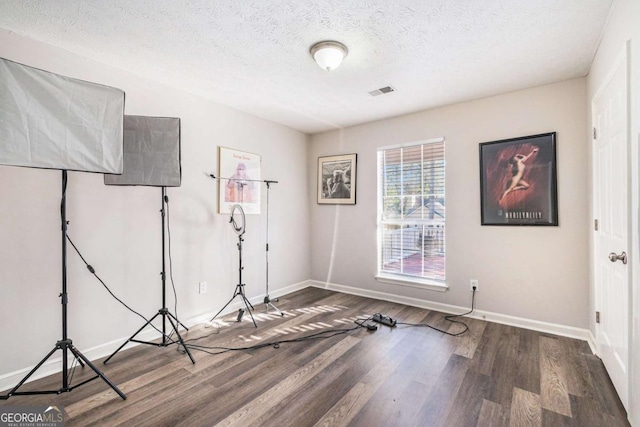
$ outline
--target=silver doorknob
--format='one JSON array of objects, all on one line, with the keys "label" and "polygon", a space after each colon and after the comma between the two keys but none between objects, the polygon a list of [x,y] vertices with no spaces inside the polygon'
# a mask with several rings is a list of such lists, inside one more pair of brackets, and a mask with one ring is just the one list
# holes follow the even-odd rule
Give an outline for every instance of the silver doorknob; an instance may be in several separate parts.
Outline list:
[{"label": "silver doorknob", "polygon": [[623,251],[620,255],[617,255],[617,254],[613,252],[609,254],[609,258],[611,262],[615,262],[619,260],[623,262],[623,264],[627,264],[627,256],[626,252]]}]

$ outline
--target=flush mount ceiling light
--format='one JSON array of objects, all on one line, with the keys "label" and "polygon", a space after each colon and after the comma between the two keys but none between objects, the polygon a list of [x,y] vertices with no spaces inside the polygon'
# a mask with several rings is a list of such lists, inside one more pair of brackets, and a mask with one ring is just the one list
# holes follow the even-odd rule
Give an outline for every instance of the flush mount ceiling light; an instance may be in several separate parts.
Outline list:
[{"label": "flush mount ceiling light", "polygon": [[346,56],[347,56],[348,52],[347,48],[341,43],[334,41],[325,41],[314,44],[310,49],[311,55],[321,68],[330,71],[338,67]]}]

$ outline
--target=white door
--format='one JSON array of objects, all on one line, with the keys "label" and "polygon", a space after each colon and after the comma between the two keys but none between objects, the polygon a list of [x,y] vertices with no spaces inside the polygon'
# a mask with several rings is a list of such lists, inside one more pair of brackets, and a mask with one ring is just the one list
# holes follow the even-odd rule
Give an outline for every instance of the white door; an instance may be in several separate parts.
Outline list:
[{"label": "white door", "polygon": [[598,222],[596,233],[593,264],[595,273],[596,310],[600,313],[600,323],[596,325],[596,337],[599,354],[625,407],[628,408],[629,379],[629,338],[629,265],[622,259],[624,254],[629,257],[630,245],[629,228],[628,159],[628,119],[627,54],[616,62],[604,84],[593,99],[594,149],[593,153],[594,183],[594,216]]}]

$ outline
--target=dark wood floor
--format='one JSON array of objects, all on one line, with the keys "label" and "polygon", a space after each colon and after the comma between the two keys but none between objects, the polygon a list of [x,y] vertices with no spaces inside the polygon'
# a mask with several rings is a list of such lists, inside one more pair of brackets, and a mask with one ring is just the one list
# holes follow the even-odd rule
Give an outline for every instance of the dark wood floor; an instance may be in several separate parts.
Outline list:
[{"label": "dark wood floor", "polygon": [[[360,329],[329,338],[212,355],[192,349],[195,365],[174,346],[159,348],[143,345],[118,353],[109,364],[95,363],[128,397],[124,402],[100,378],[62,395],[15,396],[0,402],[0,406],[42,404],[63,406],[68,414],[65,426],[217,426],[448,426],[628,426],[625,413],[600,360],[592,355],[586,342],[466,318],[470,331],[459,337],[448,336],[426,327],[380,326],[376,332]],[[336,328],[352,328],[354,318],[380,312],[405,323],[426,323],[455,333],[462,328],[445,320],[442,313],[312,288],[282,297],[276,305],[287,313],[285,317],[263,315],[264,305],[257,306],[258,328],[254,328],[248,316],[236,324],[234,314],[216,335],[216,328],[193,327],[185,336],[186,340],[208,335],[192,344],[239,347],[299,337]],[[26,384],[20,391],[60,388],[59,375]],[[89,368],[75,369],[74,385],[90,374]]]}]

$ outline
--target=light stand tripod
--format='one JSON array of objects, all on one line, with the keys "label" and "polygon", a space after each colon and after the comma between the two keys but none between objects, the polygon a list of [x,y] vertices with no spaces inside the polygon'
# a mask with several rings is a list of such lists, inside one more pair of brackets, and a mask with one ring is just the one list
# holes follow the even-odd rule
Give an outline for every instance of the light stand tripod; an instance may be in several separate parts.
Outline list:
[{"label": "light stand tripod", "polygon": [[269,312],[269,308],[274,308],[283,318],[284,313],[275,306],[271,301],[278,302],[278,298],[270,299],[269,294],[269,192],[271,183],[278,183],[277,181],[273,181],[265,180],[267,190],[266,211],[266,294],[264,298],[264,303],[266,307],[266,311]]},{"label": "light stand tripod", "polygon": [[[243,268],[242,259],[242,244],[244,240],[243,237],[245,230],[245,217],[243,209],[240,205],[237,204],[232,207],[230,222],[238,236],[238,241],[237,245],[239,257],[239,265],[238,269],[239,275],[239,280],[233,295],[229,301],[211,318],[210,322],[214,320],[237,296],[240,296],[246,308],[250,315],[254,325],[257,329],[257,325],[252,314],[254,308],[250,302],[246,297],[244,290],[245,284],[242,283],[242,272]],[[243,223],[239,226],[234,216],[235,210],[238,210]],[[240,322],[245,311],[240,307],[236,321]]]},{"label": "light stand tripod", "polygon": [[[195,361],[183,340],[178,330],[180,325],[188,331],[188,329],[167,309],[166,300],[166,275],[165,262],[166,258],[165,247],[165,204],[168,204],[168,198],[166,194],[166,187],[162,186],[162,205],[160,210],[162,219],[162,270],[161,274],[162,286],[162,308],[127,340],[102,363],[107,364],[111,358],[130,342],[151,345],[159,347],[167,347],[173,344],[180,344],[184,349],[189,358],[194,365]],[[138,334],[155,320],[158,316],[162,316],[162,341],[158,343],[134,339]],[[177,341],[169,338],[166,333],[166,321],[168,320],[178,339]]]},{"label": "light stand tripod", "polygon": [[[5,395],[0,396],[0,400],[5,400],[12,396],[17,395],[60,394],[64,392],[68,392],[95,379],[100,378],[105,382],[124,400],[126,397],[101,371],[74,346],[71,339],[67,337],[67,307],[68,303],[67,282],[67,253],[66,249],[67,235],[66,204],[67,170],[62,170],[62,177],[61,219],[62,237],[62,291],[60,295],[62,307],[62,339],[56,342],[55,347],[11,390]],[[62,385],[60,389],[54,390],[47,390],[20,392],[17,390],[58,350],[62,350]],[[96,374],[96,375],[73,386],[70,385],[68,362],[68,355],[67,351],[70,351],[83,368],[86,363]]]},{"label": "light stand tripod", "polygon": [[[268,231],[269,221],[269,196],[270,184],[275,184],[279,181],[267,180],[259,180],[243,179],[242,182],[264,182],[267,188],[266,219],[266,294],[263,301],[266,307],[267,313],[270,308],[274,308],[283,318],[284,313],[275,306],[272,302],[278,302],[278,298],[271,299],[269,296],[269,286],[268,282],[269,278],[269,271],[268,267],[269,261],[269,235]],[[225,178],[217,177],[213,174],[205,173],[209,177],[214,179],[221,180],[235,181],[237,178]],[[243,313],[239,313],[238,320],[240,320]],[[238,183],[238,185],[246,185],[242,183]],[[219,314],[218,312],[214,318]]]}]

